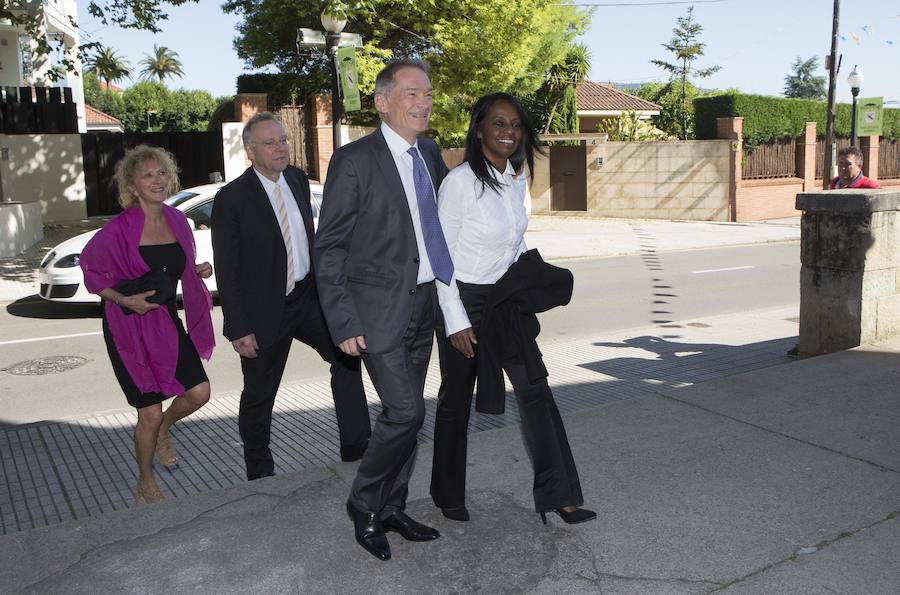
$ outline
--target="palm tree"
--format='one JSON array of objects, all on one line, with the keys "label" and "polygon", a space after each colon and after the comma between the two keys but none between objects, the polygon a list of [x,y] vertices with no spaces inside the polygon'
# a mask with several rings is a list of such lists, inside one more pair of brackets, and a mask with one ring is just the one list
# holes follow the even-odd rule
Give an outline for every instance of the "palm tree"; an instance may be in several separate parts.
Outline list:
[{"label": "palm tree", "polygon": [[[590,55],[585,45],[574,44],[569,50],[562,62],[552,66],[548,74],[542,90],[546,92],[549,99],[549,106],[546,123],[542,132],[546,135],[550,130],[556,117],[556,111],[566,103],[574,103],[574,88],[585,79],[590,69]],[[566,132],[578,132],[576,130]]]},{"label": "palm tree", "polygon": [[105,82],[108,90],[111,83],[118,81],[130,76],[131,72],[131,67],[127,60],[118,55],[112,48],[106,47],[87,61],[88,70],[93,71],[101,79]]},{"label": "palm tree", "polygon": [[140,74],[144,78],[150,78],[154,76],[158,77],[160,84],[167,77],[182,77],[184,74],[181,63],[176,52],[164,46],[158,46],[154,44],[154,48],[153,55],[145,55],[145,58],[140,62],[144,67]]}]

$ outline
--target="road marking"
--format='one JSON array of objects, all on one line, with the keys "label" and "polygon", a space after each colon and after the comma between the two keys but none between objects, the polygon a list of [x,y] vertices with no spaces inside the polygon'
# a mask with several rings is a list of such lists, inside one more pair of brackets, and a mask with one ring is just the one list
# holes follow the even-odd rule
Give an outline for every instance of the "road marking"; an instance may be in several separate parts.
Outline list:
[{"label": "road marking", "polygon": [[98,335],[102,334],[102,331],[96,331],[94,332],[90,332],[55,336],[31,338],[6,341],[0,341],[0,345],[6,345],[23,343],[53,340],[89,336]]},{"label": "road marking", "polygon": [[755,267],[749,265],[747,266],[741,266],[724,268],[704,270],[694,271],[693,270],[692,274],[700,274],[709,273],[730,271],[746,269],[751,269]]}]

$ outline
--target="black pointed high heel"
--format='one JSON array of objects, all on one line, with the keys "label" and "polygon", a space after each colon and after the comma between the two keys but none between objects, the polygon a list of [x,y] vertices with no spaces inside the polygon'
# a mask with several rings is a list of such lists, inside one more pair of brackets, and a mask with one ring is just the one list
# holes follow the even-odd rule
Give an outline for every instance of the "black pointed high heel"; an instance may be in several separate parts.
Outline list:
[{"label": "black pointed high heel", "polygon": [[546,512],[556,512],[566,524],[576,524],[585,522],[596,519],[597,513],[588,509],[580,508],[570,512],[560,508],[549,511],[541,511],[539,514],[544,525],[547,525],[546,516]]}]

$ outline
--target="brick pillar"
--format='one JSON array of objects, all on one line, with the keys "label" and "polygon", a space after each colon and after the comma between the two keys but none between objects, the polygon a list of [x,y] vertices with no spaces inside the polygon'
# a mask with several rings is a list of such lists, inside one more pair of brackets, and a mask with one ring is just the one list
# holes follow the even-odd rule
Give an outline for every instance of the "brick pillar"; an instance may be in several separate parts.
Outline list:
[{"label": "brick pillar", "polygon": [[314,161],[317,165],[318,178],[323,184],[327,175],[328,165],[334,150],[333,139],[331,109],[331,95],[313,95],[309,98],[313,105],[312,118],[312,123],[314,155],[310,161]]},{"label": "brick pillar", "polygon": [[860,138],[860,148],[863,154],[863,174],[872,180],[876,182],[878,173],[880,137],[876,136]]},{"label": "brick pillar", "polygon": [[717,138],[731,140],[731,149],[730,154],[731,162],[729,168],[729,221],[738,221],[737,202],[742,176],[742,139],[743,117],[731,117],[729,118],[717,118]]},{"label": "brick pillar", "polygon": [[803,191],[808,192],[817,190],[815,176],[816,144],[816,122],[807,122],[805,126],[805,130],[803,135],[797,139],[796,153],[797,177],[803,178]]},{"label": "brick pillar", "polygon": [[236,95],[234,99],[234,116],[236,121],[241,122],[245,122],[255,115],[267,111],[267,94],[263,93],[242,93]]}]

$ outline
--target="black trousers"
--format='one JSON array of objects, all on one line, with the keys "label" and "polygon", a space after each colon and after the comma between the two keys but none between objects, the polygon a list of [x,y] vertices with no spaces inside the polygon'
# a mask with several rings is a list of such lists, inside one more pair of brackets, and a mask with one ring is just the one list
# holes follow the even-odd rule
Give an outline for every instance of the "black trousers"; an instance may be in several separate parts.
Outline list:
[{"label": "black trousers", "polygon": [[365,446],[371,432],[359,358],[347,356],[333,344],[321,310],[314,282],[309,275],[297,284],[286,300],[281,326],[282,334],[273,345],[259,350],[256,359],[240,358],[245,383],[241,394],[238,423],[243,444],[248,480],[274,473],[274,462],[269,448],[272,413],[276,395],[290,351],[293,340],[298,340],[313,348],[323,360],[331,364],[331,386],[339,432],[341,446]]},{"label": "black trousers", "polygon": [[[503,368],[513,387],[519,409],[523,440],[534,470],[533,498],[537,512],[584,503],[578,475],[563,422],[546,378],[534,384],[529,381],[524,362],[503,362]],[[450,344],[443,330],[438,328],[438,345],[442,379],[439,391],[435,425],[432,477],[430,491],[435,505],[442,508],[451,508],[465,505],[465,493],[468,427],[477,371],[476,358],[468,359]],[[492,286],[458,283],[461,298],[477,337],[479,329],[483,304]]]},{"label": "black trousers", "polygon": [[382,411],[376,419],[369,445],[361,461],[351,488],[349,500],[359,510],[371,513],[379,513],[383,518],[405,508],[410,474],[414,463],[417,447],[417,434],[422,425],[425,415],[423,395],[427,369],[432,349],[437,309],[436,286],[431,282],[417,287],[412,317],[399,346],[386,353],[363,353],[362,358],[382,404]]}]

